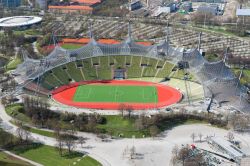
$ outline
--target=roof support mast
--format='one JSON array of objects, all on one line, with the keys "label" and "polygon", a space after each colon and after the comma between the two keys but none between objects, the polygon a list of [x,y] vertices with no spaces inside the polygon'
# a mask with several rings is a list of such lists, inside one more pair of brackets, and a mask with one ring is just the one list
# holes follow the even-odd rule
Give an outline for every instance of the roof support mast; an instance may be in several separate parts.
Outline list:
[{"label": "roof support mast", "polygon": [[201,45],[202,32],[200,32],[198,38],[198,50],[200,53]]}]

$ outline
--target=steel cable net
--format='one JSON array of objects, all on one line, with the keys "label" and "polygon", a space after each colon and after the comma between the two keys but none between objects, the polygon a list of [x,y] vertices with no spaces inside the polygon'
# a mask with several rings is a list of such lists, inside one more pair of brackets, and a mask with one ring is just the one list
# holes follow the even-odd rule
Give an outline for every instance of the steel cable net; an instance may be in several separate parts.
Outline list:
[{"label": "steel cable net", "polygon": [[61,65],[62,64],[70,62],[70,57],[67,53],[67,51],[59,47],[55,47],[55,49],[46,57],[42,59],[38,60],[31,59],[26,56],[25,55],[24,61],[23,63],[19,65],[13,73],[15,75],[15,79],[18,84],[23,84],[27,81],[29,80],[33,80],[42,75],[47,71]]},{"label": "steel cable net", "polygon": [[155,48],[155,46],[145,46],[137,44],[131,41],[130,43],[126,42],[124,42],[120,44],[114,44],[110,45],[98,43],[96,41],[92,40],[91,41],[91,42],[81,48],[75,50],[69,51],[72,57],[73,56],[77,58],[75,59],[84,59],[90,57],[97,56],[116,55],[128,55],[147,56],[159,58],[157,56],[157,51]]},{"label": "steel cable net", "polygon": [[39,71],[39,67],[40,61],[38,60],[31,59],[27,57],[25,57],[23,58],[24,62],[22,64],[18,65],[18,66],[14,72],[13,71],[13,75],[15,75],[15,78],[19,84],[21,84],[30,79],[31,75],[32,75],[37,71]]},{"label": "steel cable net", "polygon": [[232,71],[226,65],[223,61],[213,62],[209,62],[204,59],[197,49],[193,49],[195,50],[191,50],[184,52],[181,60],[189,63],[189,71],[196,75],[197,78],[204,88],[204,93],[205,97],[213,98],[215,100],[220,104],[226,104],[230,105],[239,110],[250,112],[250,104],[248,100],[247,88],[241,85],[238,78],[236,78]]},{"label": "steel cable net", "polygon": [[93,39],[86,45],[78,49],[72,50],[66,50],[58,46],[46,57],[40,60],[34,60],[29,58],[25,58],[23,63],[18,66],[14,73],[23,82],[30,80],[34,80],[48,71],[56,67],[73,61],[99,56],[122,55],[131,55],[142,56],[170,61],[175,64],[181,61],[188,62],[189,66],[188,70],[196,75],[197,78],[204,87],[204,93],[205,97],[213,98],[220,103],[226,103],[234,107],[243,111],[250,111],[250,105],[247,100],[247,89],[240,85],[238,79],[234,75],[231,70],[227,67],[223,61],[220,61],[211,63],[205,60],[198,50],[196,49],[185,50],[171,47],[168,40],[157,45],[145,46],[137,44],[130,38],[119,44],[110,44],[110,45],[98,43]]},{"label": "steel cable net", "polygon": [[230,68],[229,68],[225,65],[223,61],[217,61],[219,62],[208,63],[210,62],[205,62],[198,68],[194,71],[198,77],[201,82],[204,82],[208,80],[215,79],[213,78],[233,79],[235,78],[234,74],[231,72]]},{"label": "steel cable net", "polygon": [[211,80],[206,82],[205,85],[210,91],[213,95],[213,98],[218,102],[222,104],[225,103],[227,103],[231,105],[237,109],[244,111],[248,111],[249,113],[250,106],[248,100],[248,95],[245,88],[239,84],[239,82],[238,78],[231,78],[233,79],[227,78],[216,78],[215,79],[211,79]]},{"label": "steel cable net", "polygon": [[189,71],[190,69],[193,73],[194,72],[198,69],[202,67],[206,61],[202,56],[198,50],[196,49],[193,49],[189,50],[185,52],[184,52],[182,57],[178,57],[180,58],[182,58],[178,60],[183,61],[184,61],[188,62],[189,66]]}]

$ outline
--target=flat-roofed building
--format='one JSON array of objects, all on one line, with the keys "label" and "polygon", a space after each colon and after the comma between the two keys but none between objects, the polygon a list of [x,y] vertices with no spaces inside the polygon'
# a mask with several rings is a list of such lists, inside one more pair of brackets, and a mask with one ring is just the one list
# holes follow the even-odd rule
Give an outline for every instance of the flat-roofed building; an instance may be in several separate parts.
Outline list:
[{"label": "flat-roofed building", "polygon": [[71,2],[76,2],[80,4],[81,5],[87,6],[91,6],[101,3],[101,0],[71,0]]},{"label": "flat-roofed building", "polygon": [[38,5],[40,9],[47,9],[47,0],[35,0],[37,5]]},{"label": "flat-roofed building", "polygon": [[250,14],[250,9],[237,9],[236,11],[236,15],[240,21],[241,19],[244,25],[246,19],[246,22],[250,22],[247,20],[250,20],[245,18],[249,18]]},{"label": "flat-roofed building", "polygon": [[250,16],[250,9],[237,9],[236,12],[236,16]]},{"label": "flat-roofed building", "polygon": [[4,6],[4,7],[11,8],[19,7],[21,4],[21,0],[0,0],[0,4]]},{"label": "flat-roofed building", "polygon": [[218,14],[219,8],[217,4],[212,4],[206,5],[202,4],[204,5],[199,6],[197,10],[197,12],[201,13],[205,13],[209,14],[216,15]]},{"label": "flat-roofed building", "polygon": [[72,5],[70,6],[48,6],[48,8],[50,12],[63,13],[72,13],[87,14],[92,14],[93,8],[89,6],[82,6]]}]

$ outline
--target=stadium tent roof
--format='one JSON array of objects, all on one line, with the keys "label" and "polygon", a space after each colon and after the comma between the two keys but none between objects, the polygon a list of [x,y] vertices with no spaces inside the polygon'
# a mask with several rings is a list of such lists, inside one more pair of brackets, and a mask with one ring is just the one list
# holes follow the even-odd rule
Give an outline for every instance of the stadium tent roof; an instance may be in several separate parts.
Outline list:
[{"label": "stadium tent roof", "polygon": [[174,48],[170,46],[169,41],[165,41],[159,44],[147,46],[141,45],[133,41],[130,35],[124,42],[116,44],[104,44],[96,42],[92,37],[89,42],[89,43],[78,49],[72,50],[66,50],[57,45],[55,48],[48,56],[40,60],[34,60],[27,58],[25,58],[23,63],[18,66],[14,73],[16,77],[15,78],[20,81],[18,83],[36,79],[40,76],[56,67],[75,61],[93,57],[118,55],[125,56],[129,55],[138,56],[170,61],[175,64],[181,61],[187,62],[189,66],[188,70],[196,75],[196,76],[204,88],[205,93],[205,97],[213,99],[221,104],[221,103],[225,103],[241,111],[250,112],[250,104],[247,100],[247,89],[240,85],[238,78],[236,78],[232,72],[223,61],[213,62],[211,63],[206,61],[200,53],[197,48],[188,50]]},{"label": "stadium tent roof", "polygon": [[237,9],[236,11],[236,15],[239,16],[250,16],[250,9]]},{"label": "stadium tent roof", "polygon": [[2,18],[0,20],[0,27],[17,27],[26,26],[38,23],[42,21],[42,18],[41,17],[33,16],[16,16],[12,17],[8,17]]}]

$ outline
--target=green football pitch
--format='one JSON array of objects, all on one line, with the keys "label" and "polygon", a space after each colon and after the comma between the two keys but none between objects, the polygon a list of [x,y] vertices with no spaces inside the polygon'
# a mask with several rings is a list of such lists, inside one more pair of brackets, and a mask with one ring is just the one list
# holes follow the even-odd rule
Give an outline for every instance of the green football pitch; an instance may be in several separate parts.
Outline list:
[{"label": "green football pitch", "polygon": [[73,100],[76,102],[114,102],[121,103],[125,102],[142,103],[154,103],[158,102],[157,88],[154,86],[139,86],[119,85],[111,85],[113,86],[107,85],[82,85],[78,87],[77,88]]}]

